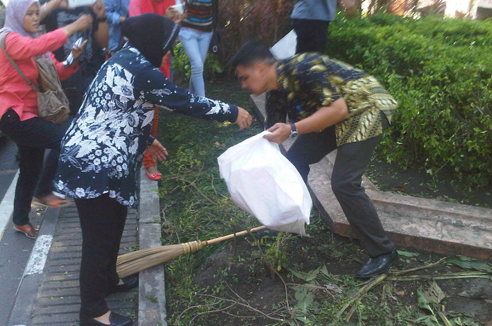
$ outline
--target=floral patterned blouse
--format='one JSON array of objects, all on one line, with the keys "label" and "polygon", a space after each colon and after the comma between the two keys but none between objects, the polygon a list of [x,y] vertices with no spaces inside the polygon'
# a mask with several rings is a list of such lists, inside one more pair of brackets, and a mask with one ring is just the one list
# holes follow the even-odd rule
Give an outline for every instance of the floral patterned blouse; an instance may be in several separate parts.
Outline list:
[{"label": "floral patterned blouse", "polygon": [[103,65],[90,86],[79,112],[71,124],[62,141],[58,168],[54,182],[55,190],[73,198],[92,199],[107,193],[125,206],[137,207],[139,200],[139,170],[141,166],[144,152],[152,143],[154,139],[150,134],[155,105],[164,106],[182,114],[220,121],[236,121],[238,108],[233,105],[193,95],[185,90],[174,85],[135,48],[128,44]]},{"label": "floral patterned blouse", "polygon": [[278,122],[285,122],[287,113],[294,120],[299,121],[309,116],[321,107],[328,106],[341,97],[347,102],[349,117],[335,125],[337,145],[365,140],[382,134],[382,124],[380,111],[384,112],[389,119],[397,105],[396,101],[380,84],[374,77],[347,64],[316,53],[304,53],[278,62],[277,70],[278,76],[278,90],[268,92],[266,105],[267,121],[267,128]]}]

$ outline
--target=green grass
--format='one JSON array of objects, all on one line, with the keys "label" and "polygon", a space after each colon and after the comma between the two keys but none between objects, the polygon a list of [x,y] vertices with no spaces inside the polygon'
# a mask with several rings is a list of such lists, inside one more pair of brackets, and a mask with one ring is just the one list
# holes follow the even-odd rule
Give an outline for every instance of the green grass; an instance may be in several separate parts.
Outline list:
[{"label": "green grass", "polygon": [[[248,236],[229,245],[224,243],[209,246],[196,253],[184,255],[166,264],[166,294],[168,306],[168,325],[224,326],[229,325],[253,326],[264,325],[396,325],[445,325],[442,320],[418,306],[417,289],[426,287],[428,279],[409,282],[383,281],[354,303],[353,295],[366,284],[353,276],[365,258],[359,245],[333,235],[314,210],[308,229],[309,238],[299,238],[287,235],[256,241]],[[162,214],[162,240],[164,245],[211,239],[258,225],[253,217],[239,209],[231,200],[225,184],[219,175],[217,157],[229,147],[263,130],[259,121],[255,121],[250,129],[239,131],[237,125],[201,120],[161,111],[158,138],[169,151],[169,159],[158,167],[164,175],[159,187]],[[236,81],[221,81],[207,86],[208,96],[237,104],[251,111],[247,93],[240,91]],[[405,269],[434,262],[441,257],[431,254],[418,254],[410,250],[403,252],[397,269]],[[451,315],[446,311],[452,325],[479,325],[474,320],[459,313]],[[438,283],[450,297],[457,281],[442,280]],[[442,265],[427,272],[436,276],[445,275],[449,270],[449,266]],[[349,302],[351,307],[341,311]],[[434,308],[438,305],[428,304]]]}]

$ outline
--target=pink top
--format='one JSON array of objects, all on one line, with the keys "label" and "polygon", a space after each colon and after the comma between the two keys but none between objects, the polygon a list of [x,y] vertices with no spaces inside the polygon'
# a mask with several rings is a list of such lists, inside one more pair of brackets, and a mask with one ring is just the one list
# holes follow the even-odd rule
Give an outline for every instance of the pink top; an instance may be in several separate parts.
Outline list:
[{"label": "pink top", "polygon": [[[57,49],[67,42],[67,36],[61,28],[54,31],[35,38],[25,37],[15,32],[9,33],[5,39],[5,43],[6,51],[16,63],[27,78],[32,81],[35,86],[38,87],[38,70],[34,58]],[[36,93],[19,74],[9,61],[4,52],[0,48],[0,119],[10,107],[19,115],[21,121],[27,120],[38,116],[37,97]],[[62,64],[56,60],[52,53],[51,58],[55,64],[56,68],[61,80],[69,78],[78,68],[78,66],[63,68]]]}]

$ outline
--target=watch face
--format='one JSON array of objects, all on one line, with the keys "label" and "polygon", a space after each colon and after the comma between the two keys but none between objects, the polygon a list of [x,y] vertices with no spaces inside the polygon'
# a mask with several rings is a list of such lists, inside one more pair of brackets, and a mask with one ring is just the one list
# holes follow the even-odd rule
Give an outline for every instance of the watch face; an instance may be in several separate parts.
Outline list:
[{"label": "watch face", "polygon": [[297,136],[298,135],[298,131],[294,123],[291,123],[291,132],[290,137],[292,137],[292,138]]}]

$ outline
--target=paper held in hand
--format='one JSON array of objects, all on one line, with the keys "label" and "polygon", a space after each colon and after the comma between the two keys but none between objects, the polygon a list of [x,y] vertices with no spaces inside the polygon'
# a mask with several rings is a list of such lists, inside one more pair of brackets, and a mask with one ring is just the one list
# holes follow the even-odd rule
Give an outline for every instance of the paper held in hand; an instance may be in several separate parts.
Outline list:
[{"label": "paper held in hand", "polygon": [[83,6],[92,5],[97,1],[95,0],[68,0],[68,6],[73,8]]},{"label": "paper held in hand", "polygon": [[305,236],[305,224],[309,224],[310,213],[312,206],[312,200],[306,185],[297,170],[287,158],[280,152],[279,145],[269,141],[263,137],[269,131],[265,131],[230,148],[218,158],[220,174],[226,183],[232,199],[236,205],[255,216],[263,225],[273,230],[300,234]]},{"label": "paper held in hand", "polygon": [[294,30],[292,30],[287,34],[274,45],[270,49],[270,51],[274,57],[278,60],[284,59],[292,57],[296,53],[297,39],[297,35]]}]

